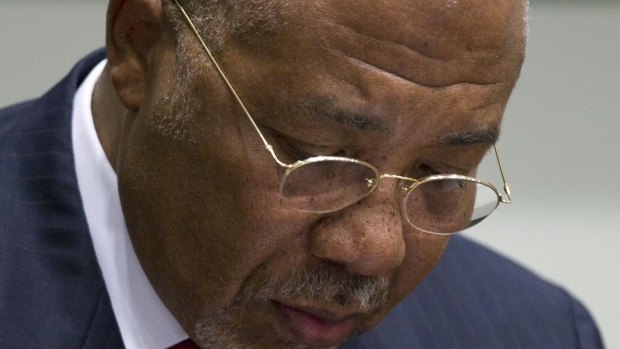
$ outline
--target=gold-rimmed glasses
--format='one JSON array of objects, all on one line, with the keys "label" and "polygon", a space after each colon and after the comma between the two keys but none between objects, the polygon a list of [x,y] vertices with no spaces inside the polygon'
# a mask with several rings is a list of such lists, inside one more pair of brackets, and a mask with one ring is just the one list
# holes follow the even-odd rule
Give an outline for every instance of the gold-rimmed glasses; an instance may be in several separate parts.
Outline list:
[{"label": "gold-rimmed glasses", "polygon": [[280,190],[285,203],[291,208],[303,211],[319,213],[334,212],[345,208],[359,201],[374,191],[383,179],[398,179],[402,194],[401,205],[402,215],[409,224],[417,229],[431,234],[448,235],[464,230],[478,223],[491,214],[500,203],[511,203],[510,188],[505,179],[498,153],[494,144],[493,147],[504,186],[505,197],[490,182],[472,177],[456,174],[437,174],[418,179],[379,172],[377,168],[369,163],[352,158],[336,156],[315,156],[289,164],[282,161],[276,155],[273,147],[266,139],[231,84],[182,5],[177,0],[173,0],[218,73],[276,163],[286,170],[281,181]]}]

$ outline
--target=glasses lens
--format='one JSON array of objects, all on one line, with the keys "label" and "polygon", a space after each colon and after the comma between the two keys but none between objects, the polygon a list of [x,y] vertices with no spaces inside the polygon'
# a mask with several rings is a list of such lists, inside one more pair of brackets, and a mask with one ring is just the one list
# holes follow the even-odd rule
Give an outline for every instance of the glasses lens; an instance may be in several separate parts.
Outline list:
[{"label": "glasses lens", "polygon": [[293,168],[286,173],[281,188],[282,194],[287,206],[303,211],[316,212],[330,212],[346,207],[356,202],[371,192],[376,187],[378,180],[378,174],[375,169],[361,162],[332,159],[308,159],[301,165]]},{"label": "glasses lens", "polygon": [[420,230],[431,233],[445,235],[465,230],[475,225],[491,214],[499,204],[499,199],[494,189],[484,184],[479,183],[473,180],[463,179],[441,178],[424,181],[408,192],[403,205],[404,214],[411,225]]}]

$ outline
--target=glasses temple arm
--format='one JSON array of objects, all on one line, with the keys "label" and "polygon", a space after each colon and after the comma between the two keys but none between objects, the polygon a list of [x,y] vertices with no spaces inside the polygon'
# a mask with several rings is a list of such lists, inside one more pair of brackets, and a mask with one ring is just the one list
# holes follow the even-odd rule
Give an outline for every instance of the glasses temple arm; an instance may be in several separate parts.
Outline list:
[{"label": "glasses temple arm", "polygon": [[497,148],[495,144],[493,144],[493,147],[497,161],[499,167],[500,173],[503,183],[503,189],[507,196],[505,199],[502,195],[501,198],[501,202],[509,204],[512,203],[512,199],[509,185],[505,178],[505,177],[501,163],[498,153]]},{"label": "glasses temple arm", "polygon": [[278,164],[283,167],[290,167],[278,159],[273,149],[273,146],[269,144],[254,121],[249,112],[222,70],[206,44],[191,20],[189,16],[178,0],[173,0],[185,19],[194,35],[197,37],[202,47],[207,54],[209,59],[222,79],[247,118],[255,129],[264,145]]}]

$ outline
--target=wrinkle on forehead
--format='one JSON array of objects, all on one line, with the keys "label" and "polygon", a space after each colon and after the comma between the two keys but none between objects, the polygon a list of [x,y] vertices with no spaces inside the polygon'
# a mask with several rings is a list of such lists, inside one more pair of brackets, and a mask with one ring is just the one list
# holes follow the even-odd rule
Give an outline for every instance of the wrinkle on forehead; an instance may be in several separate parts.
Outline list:
[{"label": "wrinkle on forehead", "polygon": [[[324,48],[378,67],[402,77],[424,84],[446,86],[455,81],[464,81],[481,84],[516,81],[523,58],[524,39],[523,35],[524,11],[522,0],[497,0],[492,2],[476,0],[403,0],[384,1],[368,0],[329,0],[304,3],[309,8],[303,11],[305,19],[300,19],[301,10],[297,11],[295,21],[301,21],[297,27],[306,29],[311,41],[320,40]],[[303,34],[297,41],[303,45]]]},{"label": "wrinkle on forehead", "polygon": [[464,82],[484,85],[502,83],[512,86],[517,78],[523,58],[523,8],[519,8],[521,0],[462,0],[458,1],[438,0],[425,1],[397,0],[384,2],[370,1],[355,1],[355,8],[349,0],[330,3],[331,9],[325,12],[326,37],[331,37],[331,42],[327,43],[332,51],[351,60],[355,65],[366,64],[421,85],[444,87]]},{"label": "wrinkle on forehead", "polygon": [[343,79],[342,66],[337,67],[330,61],[330,66],[319,55],[341,54],[346,57],[357,59],[410,80],[429,85],[446,86],[459,81],[484,84],[493,83],[506,83],[511,86],[517,81],[524,54],[525,0],[356,0],[301,0],[282,3],[277,34],[258,43],[264,50],[258,49],[255,44],[247,50],[269,53],[269,62],[285,57],[301,62],[306,60],[310,53],[316,53],[320,57],[311,61],[303,62],[305,69],[326,69]]},{"label": "wrinkle on forehead", "polygon": [[[457,131],[452,125],[458,123],[465,132],[492,121],[499,122],[506,101],[518,75],[521,55],[523,13],[519,8],[520,0],[499,0],[489,1],[457,0],[301,0],[287,3],[288,8],[279,22],[277,40],[265,41],[277,54],[262,54],[252,47],[243,49],[262,69],[248,69],[247,65],[231,64],[231,67],[245,67],[232,75],[245,77],[255,90],[254,99],[261,102],[263,111],[273,107],[267,101],[283,102],[288,106],[294,105],[294,100],[314,96],[334,96],[335,103],[303,101],[296,106],[298,110],[284,110],[279,115],[296,115],[300,119],[319,116],[354,129],[369,130],[411,130],[421,142],[442,132]],[[373,114],[380,123],[371,122]],[[468,143],[475,138],[467,136]]]},{"label": "wrinkle on forehead", "polygon": [[461,79],[463,80],[456,79],[452,81],[443,83],[441,82],[424,82],[424,80],[415,80],[403,75],[396,71],[392,71],[386,67],[382,67],[355,57],[348,56],[343,52],[339,53],[350,59],[353,63],[364,67],[381,72],[393,78],[402,80],[408,83],[412,83],[418,86],[436,90],[446,89],[460,85],[474,85],[487,86],[500,84],[503,82],[487,81],[479,81],[472,79]]},{"label": "wrinkle on forehead", "polygon": [[338,0],[326,2],[323,14],[334,22],[347,26],[359,33],[382,40],[404,45],[426,56],[444,59],[455,55],[455,49],[478,50],[496,49],[506,47],[509,40],[514,39],[512,33],[522,33],[514,27],[523,27],[524,9],[523,0],[496,0],[492,1],[470,0],[403,0],[381,1]]}]

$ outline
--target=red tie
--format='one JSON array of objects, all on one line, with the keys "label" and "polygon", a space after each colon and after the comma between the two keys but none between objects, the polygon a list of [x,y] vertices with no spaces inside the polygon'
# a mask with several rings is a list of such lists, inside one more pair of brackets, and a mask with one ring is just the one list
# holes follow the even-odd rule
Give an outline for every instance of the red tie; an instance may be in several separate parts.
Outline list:
[{"label": "red tie", "polygon": [[191,339],[187,339],[169,348],[170,349],[200,349]]}]

